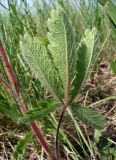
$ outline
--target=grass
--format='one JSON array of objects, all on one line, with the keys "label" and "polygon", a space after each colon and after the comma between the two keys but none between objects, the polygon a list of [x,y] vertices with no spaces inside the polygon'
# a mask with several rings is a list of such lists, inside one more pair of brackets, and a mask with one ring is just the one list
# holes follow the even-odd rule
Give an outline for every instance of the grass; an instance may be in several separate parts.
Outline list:
[{"label": "grass", "polygon": [[[66,2],[62,0],[52,1],[48,4],[45,0],[43,1],[34,1],[32,6],[28,5],[28,1],[21,1],[15,4],[14,0],[12,1],[8,0],[8,5],[7,9],[2,5],[2,11],[0,11],[0,38],[3,44],[14,71],[17,80],[20,84],[21,88],[21,95],[28,106],[29,110],[38,105],[38,102],[42,99],[47,99],[52,98],[48,91],[44,90],[41,86],[40,82],[32,75],[30,71],[21,60],[20,53],[19,43],[20,39],[26,31],[32,36],[37,35],[43,43],[43,44],[47,45],[48,41],[46,38],[47,28],[47,20],[50,15],[51,9],[56,7],[59,4],[64,7],[68,15],[72,21],[74,27],[76,32],[77,43],[82,36],[85,29],[90,28],[96,26],[99,34],[99,44],[98,48],[102,54],[96,67],[95,70],[84,91],[79,95],[79,99],[74,100],[89,107],[94,107],[98,112],[102,112],[106,118],[108,123],[106,129],[97,137],[104,140],[102,142],[99,140],[96,144],[94,137],[95,130],[89,128],[78,121],[76,115],[75,117],[69,109],[64,119],[64,124],[62,126],[60,130],[61,142],[61,146],[64,150],[64,152],[60,151],[64,159],[80,160],[89,159],[105,159],[107,160],[115,158],[115,150],[112,150],[116,147],[115,142],[115,129],[111,128],[115,126],[115,109],[116,109],[114,100],[116,99],[115,94],[115,76],[109,68],[112,60],[112,56],[115,57],[115,51],[116,47],[115,44],[116,38],[111,29],[108,18],[106,12],[106,6],[102,7],[97,1],[94,2],[91,0],[86,7],[84,0],[79,4],[77,0],[72,4],[67,0]],[[1,115],[0,148],[0,158],[5,159],[11,159],[11,153],[15,150],[15,146],[20,139],[24,138],[25,134],[29,131],[29,127],[19,124],[19,121],[15,121],[10,119],[5,116]],[[48,135],[48,142],[54,150],[55,134],[55,130],[57,123],[59,112],[56,109],[56,112],[51,113],[50,116],[43,119],[39,121],[41,127],[46,138]],[[35,159],[39,159],[48,158],[46,154],[41,147],[34,138],[34,142],[28,146],[24,155],[23,159],[31,159],[35,156]],[[4,87],[0,83],[0,100],[12,105],[18,110],[18,106],[15,101],[8,93]],[[0,74],[2,74],[6,81],[10,82],[7,76],[7,74],[2,61],[0,57]],[[102,67],[100,66],[103,61],[108,66]],[[101,146],[103,142],[108,145]],[[100,49],[100,44],[104,45]],[[68,120],[69,126],[65,121]],[[92,131],[92,139],[91,136],[91,129]],[[30,151],[32,153],[33,157],[31,156]],[[112,100],[109,102],[107,101]]]}]

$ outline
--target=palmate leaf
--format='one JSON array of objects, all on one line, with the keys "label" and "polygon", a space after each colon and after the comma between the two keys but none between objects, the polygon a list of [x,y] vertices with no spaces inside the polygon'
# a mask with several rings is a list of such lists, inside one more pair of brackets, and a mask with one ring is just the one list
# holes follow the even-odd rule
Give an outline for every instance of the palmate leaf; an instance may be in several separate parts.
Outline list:
[{"label": "palmate leaf", "polygon": [[94,111],[89,108],[85,107],[81,107],[80,105],[74,104],[73,103],[72,108],[73,112],[75,115],[76,116],[83,122],[88,125],[90,125],[90,126],[99,130],[104,128],[106,126],[106,122],[104,118],[98,113]]},{"label": "palmate leaf", "polygon": [[85,34],[80,43],[78,47],[77,54],[78,58],[77,63],[77,73],[73,83],[74,85],[74,89],[72,91],[72,98],[76,97],[75,96],[79,91],[81,87],[86,84],[86,81],[90,75],[95,62],[96,62],[97,54],[95,51],[95,45],[97,40],[97,36],[95,35],[97,35],[96,30],[94,27],[91,32],[89,29],[87,29],[85,30]]},{"label": "palmate leaf", "polygon": [[20,122],[25,123],[35,120],[42,120],[46,117],[50,115],[51,112],[55,111],[58,107],[59,106],[58,102],[57,102],[53,100],[48,100],[50,101],[40,101],[35,109],[28,111],[30,112],[25,113],[23,117],[20,118]]},{"label": "palmate leaf", "polygon": [[27,63],[32,71],[35,75],[40,81],[43,86],[44,87],[48,89],[52,94],[54,96],[58,98],[60,97],[60,98],[62,97],[62,93],[61,89],[62,87],[62,83],[59,77],[57,70],[54,65],[51,57],[47,52],[46,47],[42,45],[37,37],[31,38],[32,37],[28,34],[25,34],[24,37],[25,38],[20,41],[20,46],[22,54],[22,55],[24,59]]},{"label": "palmate leaf", "polygon": [[58,8],[57,10],[53,11],[52,10],[51,17],[48,21],[48,30],[49,28],[48,37],[49,42],[48,47],[50,54],[48,51],[39,41],[38,38],[31,38],[27,33],[24,37],[20,44],[23,57],[33,72],[39,79],[43,86],[47,88],[52,94],[57,96],[60,99],[66,98],[65,100],[69,102],[69,98],[71,102],[75,96],[86,79],[89,77],[90,73],[91,64],[93,60],[95,57],[94,51],[96,32],[95,28],[91,31],[87,29],[85,32],[85,35],[81,42],[77,53],[75,38],[74,33],[74,32],[68,19],[65,12],[62,8]]},{"label": "palmate leaf", "polygon": [[33,134],[34,133],[31,132],[27,133],[27,134],[24,139],[21,139],[17,145],[14,151],[13,156],[13,160],[17,160],[22,159],[22,157],[26,149],[26,147],[32,139],[33,138]]},{"label": "palmate leaf", "polygon": [[[48,21],[48,28],[49,30],[48,35],[48,39],[50,44],[48,46],[49,50],[51,53],[56,67],[58,68],[59,74],[62,80],[64,88],[64,91],[67,95],[69,91],[71,86],[71,82],[74,77],[76,73],[76,57],[77,59],[76,53],[76,49],[75,38],[73,30],[65,12],[62,8],[59,7],[59,8],[51,13],[51,17]],[[65,96],[66,98],[66,95]]]}]

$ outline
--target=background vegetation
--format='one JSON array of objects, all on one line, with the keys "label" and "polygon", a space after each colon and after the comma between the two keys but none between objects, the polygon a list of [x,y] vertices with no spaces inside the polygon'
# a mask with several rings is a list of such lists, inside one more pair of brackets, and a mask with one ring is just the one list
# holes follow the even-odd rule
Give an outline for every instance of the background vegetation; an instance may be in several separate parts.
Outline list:
[{"label": "background vegetation", "polygon": [[[68,16],[71,20],[76,33],[76,39],[78,43],[81,38],[85,30],[95,27],[97,28],[99,40],[98,45],[98,50],[100,50],[100,55],[98,61],[86,86],[80,93],[75,102],[84,106],[92,108],[103,115],[107,121],[107,125],[104,129],[100,131],[87,126],[78,120],[76,110],[72,108],[72,112],[68,109],[66,114],[60,131],[61,147],[61,151],[62,159],[81,160],[93,159],[108,160],[116,159],[116,81],[116,27],[116,10],[115,1],[110,1],[111,6],[109,8],[109,1],[105,0],[81,0],[80,2],[77,0],[72,1],[70,0],[52,0],[48,1],[44,0],[40,1],[35,0],[31,3],[25,0],[15,1],[17,0],[7,0],[8,5],[6,7],[1,1],[0,14],[0,38],[8,57],[9,61],[10,61],[17,79],[21,87],[21,95],[29,109],[37,108],[37,120],[45,138],[53,150],[54,150],[55,135],[57,123],[60,112],[57,107],[52,109],[46,107],[47,101],[52,99],[52,98],[48,91],[42,88],[40,83],[31,72],[29,68],[24,63],[21,58],[19,43],[22,36],[27,32],[33,37],[37,35],[44,45],[48,45],[47,32],[47,21],[50,16],[51,10],[59,5],[61,5],[65,10]],[[0,159],[22,159],[48,159],[48,158],[42,146],[37,143],[36,139],[30,131],[30,127],[22,123],[17,117],[21,114],[15,99],[11,96],[6,88],[0,83]],[[12,85],[12,83],[8,78],[4,65],[0,56],[0,75],[2,75],[6,81]],[[41,102],[42,109],[39,107]]]}]

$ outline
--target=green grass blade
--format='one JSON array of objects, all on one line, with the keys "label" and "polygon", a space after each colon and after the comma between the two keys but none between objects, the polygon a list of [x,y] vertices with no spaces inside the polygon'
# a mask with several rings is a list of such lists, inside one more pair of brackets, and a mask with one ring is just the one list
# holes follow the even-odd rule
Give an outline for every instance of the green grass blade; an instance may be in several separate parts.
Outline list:
[{"label": "green grass blade", "polygon": [[92,156],[93,154],[93,152],[89,144],[84,135],[77,122],[72,112],[68,107],[67,110],[67,111],[73,122],[76,129],[77,134],[79,134],[85,144],[86,145],[88,149]]},{"label": "green grass blade", "polygon": [[33,138],[33,134],[34,133],[31,132],[27,133],[27,134],[24,139],[21,139],[17,145],[13,154],[13,160],[17,160],[22,159],[23,154],[24,154],[26,147],[32,139]]},{"label": "green grass blade", "polygon": [[108,15],[111,19],[115,26],[116,28],[116,6],[112,3],[114,2],[109,1],[108,3],[107,10]]},{"label": "green grass blade", "polygon": [[15,104],[13,107],[13,104],[11,104],[0,95],[0,113],[6,115],[10,118],[16,119],[20,117],[21,116],[19,112],[18,113],[18,108],[17,110]]}]

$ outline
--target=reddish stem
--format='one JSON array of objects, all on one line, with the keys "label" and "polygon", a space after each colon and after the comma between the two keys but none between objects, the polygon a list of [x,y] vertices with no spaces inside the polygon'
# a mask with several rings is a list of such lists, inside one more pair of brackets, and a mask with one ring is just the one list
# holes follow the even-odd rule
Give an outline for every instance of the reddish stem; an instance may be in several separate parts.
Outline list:
[{"label": "reddish stem", "polygon": [[63,119],[64,114],[68,106],[68,104],[67,106],[64,102],[62,105],[63,105],[63,109],[62,109],[60,117],[57,128],[56,137],[56,154],[57,160],[61,159],[60,158],[59,153],[59,134],[61,123]]},{"label": "reddish stem", "polygon": [[36,123],[35,122],[31,122],[31,126],[33,129],[36,135],[44,148],[49,156],[50,156],[52,160],[57,160],[49,148],[47,144],[43,138],[43,137],[39,131],[38,133],[38,127]]},{"label": "reddish stem", "polygon": [[4,51],[2,43],[0,41],[0,54],[2,58],[2,60],[4,63],[6,69],[8,73],[8,75],[9,75],[12,82],[15,87],[17,93],[19,93],[20,89],[20,87],[15,77],[14,73],[10,64],[7,57],[5,52]]},{"label": "reddish stem", "polygon": [[[15,88],[17,95],[19,95],[20,90],[20,86],[17,81],[15,77],[14,73],[9,61],[8,60],[8,59],[4,50],[3,47],[2,43],[0,41],[0,54],[2,58],[4,65],[7,71],[8,75],[10,78],[10,79],[12,82]],[[44,139],[41,133],[40,132],[40,131],[36,123],[37,122],[31,122],[31,126],[34,132],[41,144],[43,146],[47,153],[50,157],[52,160],[57,160],[56,158],[50,149],[48,145]],[[23,113],[24,113],[28,111],[28,108],[25,104],[22,97],[19,97],[19,104]]]},{"label": "reddish stem", "polygon": [[[56,135],[56,154],[57,160],[61,159],[60,158],[59,153],[59,134],[60,128],[64,115],[65,112],[68,106],[69,100],[69,69],[67,64],[66,67],[66,86],[65,99],[66,99],[64,104],[64,102],[62,102],[63,109],[62,109],[58,123]],[[66,60],[67,62],[67,59]]]}]

